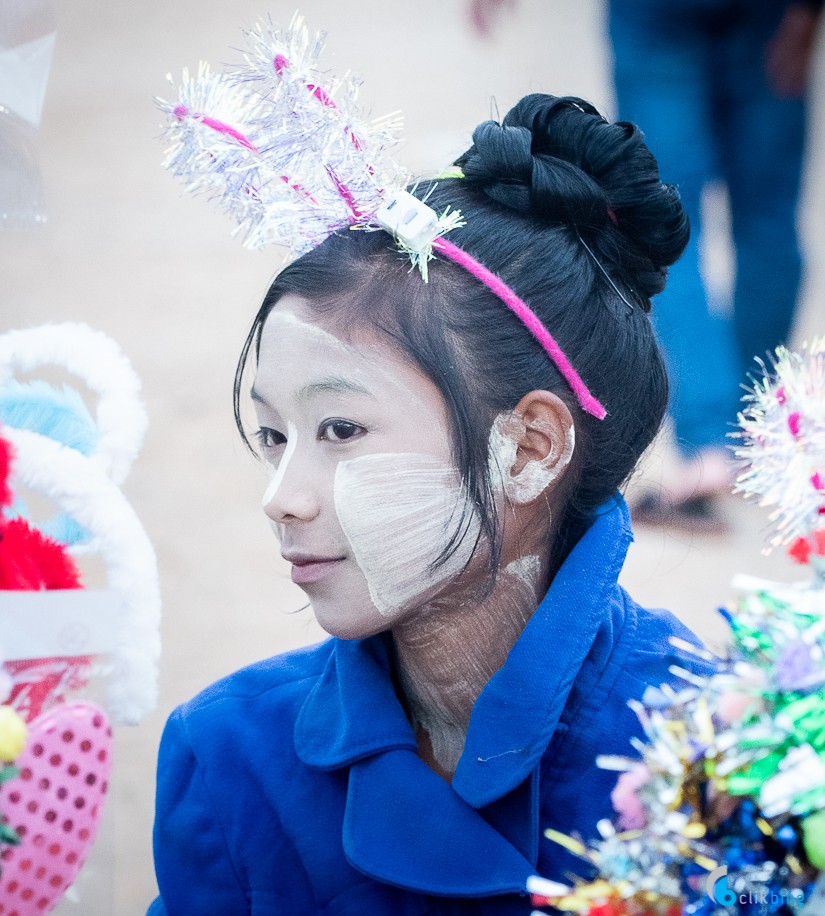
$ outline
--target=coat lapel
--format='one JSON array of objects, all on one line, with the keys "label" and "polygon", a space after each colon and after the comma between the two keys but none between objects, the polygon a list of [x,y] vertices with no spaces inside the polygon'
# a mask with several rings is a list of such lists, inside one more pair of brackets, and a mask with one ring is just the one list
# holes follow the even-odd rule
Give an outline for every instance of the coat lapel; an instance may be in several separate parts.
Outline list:
[{"label": "coat lapel", "polygon": [[360,641],[334,640],[334,646],[321,677],[310,692],[297,717],[294,735],[297,756],[310,767],[326,770],[343,767],[365,757],[395,748],[416,749],[415,736],[395,692],[387,651],[383,635]]},{"label": "coat lapel", "polygon": [[351,767],[343,833],[344,851],[350,863],[360,871],[381,881],[426,893],[464,898],[523,893],[527,878],[534,873],[534,866],[474,809],[453,792],[450,786],[431,770],[411,750],[396,750],[357,762]]}]

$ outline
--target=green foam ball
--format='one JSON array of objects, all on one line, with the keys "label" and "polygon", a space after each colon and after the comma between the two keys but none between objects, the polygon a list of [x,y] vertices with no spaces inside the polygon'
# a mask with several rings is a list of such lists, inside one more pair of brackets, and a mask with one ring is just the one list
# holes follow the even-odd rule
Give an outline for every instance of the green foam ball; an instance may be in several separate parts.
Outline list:
[{"label": "green foam ball", "polygon": [[825,810],[821,810],[806,818],[802,823],[804,849],[811,864],[818,869],[825,869]]}]

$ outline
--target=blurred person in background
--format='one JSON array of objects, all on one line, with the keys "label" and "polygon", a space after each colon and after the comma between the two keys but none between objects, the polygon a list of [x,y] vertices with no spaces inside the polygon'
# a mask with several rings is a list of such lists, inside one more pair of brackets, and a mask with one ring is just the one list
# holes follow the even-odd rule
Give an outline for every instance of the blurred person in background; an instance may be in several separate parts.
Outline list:
[{"label": "blurred person in background", "polygon": [[[668,357],[673,383],[671,411],[679,454],[678,469],[661,493],[644,496],[635,509],[638,520],[670,523],[711,532],[725,528],[717,513],[716,498],[730,489],[732,471],[725,443],[739,400],[738,386],[754,367],[754,360],[787,340],[793,320],[802,269],[796,224],[805,139],[805,95],[823,0],[620,0],[610,0],[609,32],[614,54],[614,74],[620,118],[644,125],[645,137],[664,171],[678,188],[694,229],[686,252],[672,268],[666,290],[657,299],[656,328]],[[700,266],[701,196],[708,181],[723,179],[728,191],[736,273],[730,310],[710,302]],[[470,15],[479,33],[490,34],[498,17],[515,7],[515,0],[471,0]]]},{"label": "blurred person in background", "polygon": [[[793,321],[802,269],[796,226],[805,137],[805,89],[823,0],[674,0],[666,5],[656,0],[610,0],[609,27],[614,53],[614,71],[620,118],[644,124],[647,141],[678,188],[692,223],[692,238],[681,260],[672,267],[667,289],[657,301],[656,327],[668,357],[674,383],[671,411],[681,459],[680,472],[662,495],[645,499],[636,509],[639,518],[685,521],[701,527],[717,523],[713,498],[729,489],[731,473],[725,441],[739,400],[738,386],[755,367],[754,360],[787,340]],[[722,178],[727,188],[736,267],[731,306],[723,316],[709,297],[700,266],[699,244],[702,232],[701,196],[707,182]]]}]

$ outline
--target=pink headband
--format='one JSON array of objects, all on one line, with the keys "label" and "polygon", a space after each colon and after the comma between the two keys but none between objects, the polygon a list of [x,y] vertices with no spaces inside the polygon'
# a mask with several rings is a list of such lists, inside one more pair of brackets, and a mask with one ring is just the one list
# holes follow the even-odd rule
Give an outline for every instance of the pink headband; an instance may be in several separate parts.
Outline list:
[{"label": "pink headband", "polygon": [[606,416],[606,411],[602,404],[593,396],[556,341],[529,306],[498,277],[471,256],[440,236],[433,241],[433,248],[466,270],[480,281],[503,302],[530,332],[551,359],[571,388],[583,410],[600,420]]}]

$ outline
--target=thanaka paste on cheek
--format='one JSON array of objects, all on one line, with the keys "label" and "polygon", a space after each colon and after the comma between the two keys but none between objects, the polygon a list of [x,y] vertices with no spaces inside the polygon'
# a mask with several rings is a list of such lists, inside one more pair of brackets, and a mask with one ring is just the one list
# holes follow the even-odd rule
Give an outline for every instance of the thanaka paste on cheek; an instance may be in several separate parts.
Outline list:
[{"label": "thanaka paste on cheek", "polygon": [[557,443],[554,438],[551,452],[543,459],[534,459],[527,461],[519,473],[513,476],[512,470],[516,462],[519,443],[527,428],[524,419],[514,412],[498,414],[491,429],[489,441],[489,470],[494,490],[502,492],[513,504],[526,504],[538,497],[559,475],[570,462],[575,444],[575,431],[572,424],[564,443]]},{"label": "thanaka paste on cheek", "polygon": [[468,504],[457,470],[429,455],[412,453],[381,453],[362,456],[340,463],[335,472],[334,499],[337,516],[358,565],[366,578],[371,598],[377,610],[387,618],[409,606],[440,584],[457,576],[471,558],[479,529],[478,517],[472,511],[464,521],[464,536],[455,551],[433,570],[433,565],[461,525],[462,512]]}]

